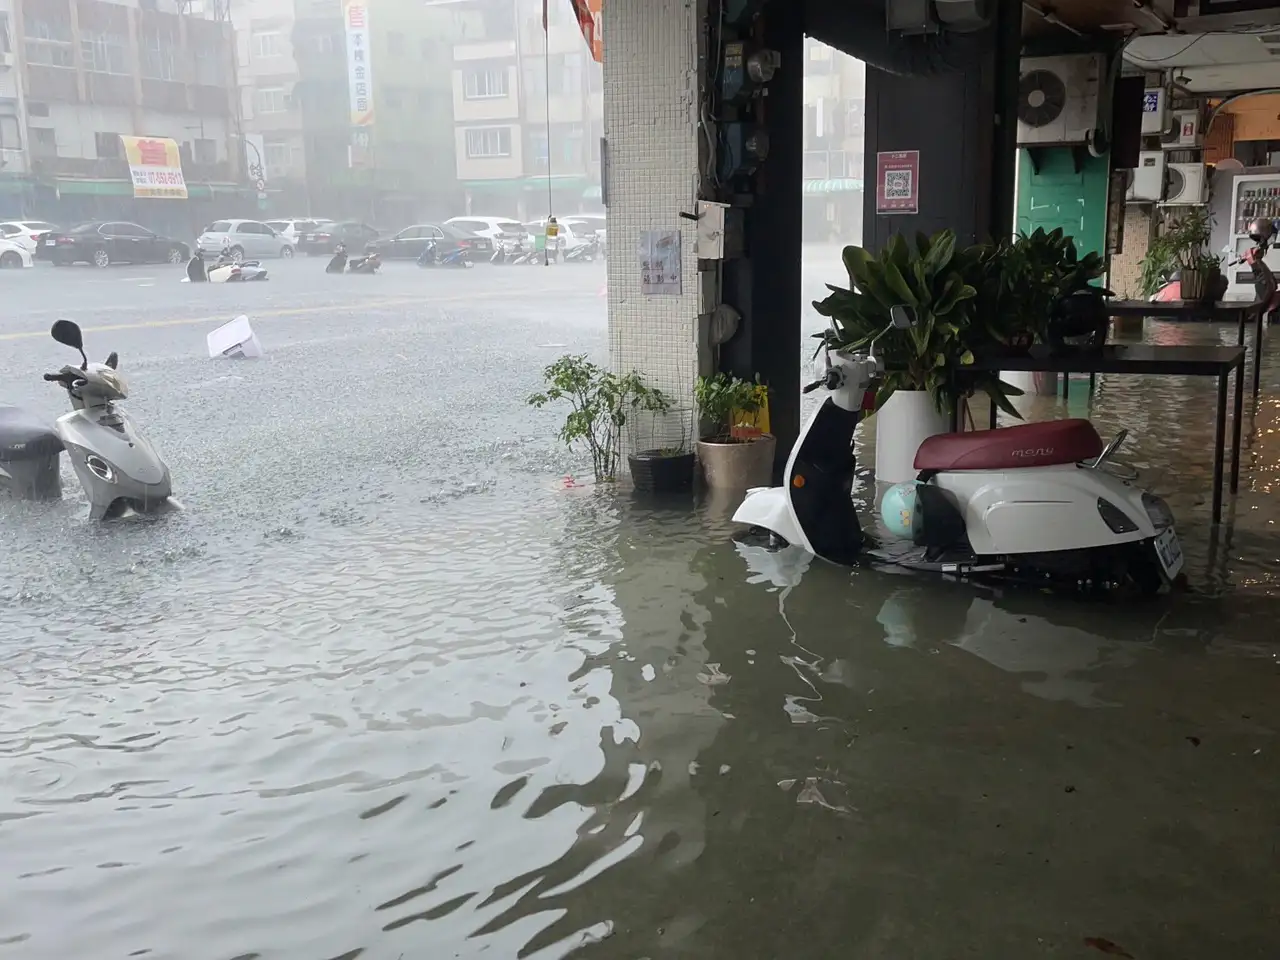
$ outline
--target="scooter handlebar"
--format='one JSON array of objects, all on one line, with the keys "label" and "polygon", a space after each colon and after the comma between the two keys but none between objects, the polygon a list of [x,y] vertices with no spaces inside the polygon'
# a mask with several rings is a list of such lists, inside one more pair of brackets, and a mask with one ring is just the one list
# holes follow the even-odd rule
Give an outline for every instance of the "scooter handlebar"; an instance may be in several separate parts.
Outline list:
[{"label": "scooter handlebar", "polygon": [[816,390],[825,385],[825,379],[820,379],[807,385],[802,388],[802,393],[807,394]]}]

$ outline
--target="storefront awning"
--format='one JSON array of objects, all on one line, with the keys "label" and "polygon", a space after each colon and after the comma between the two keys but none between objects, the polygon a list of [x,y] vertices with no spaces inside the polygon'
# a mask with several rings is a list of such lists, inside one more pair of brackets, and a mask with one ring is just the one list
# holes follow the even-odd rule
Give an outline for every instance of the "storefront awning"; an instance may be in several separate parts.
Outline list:
[{"label": "storefront awning", "polygon": [[[57,191],[62,195],[117,196],[134,197],[134,184],[127,180],[82,179],[60,178],[56,182]],[[188,198],[205,200],[251,192],[251,188],[246,186],[226,183],[187,184]]]},{"label": "storefront awning", "polygon": [[[548,178],[544,175],[526,177],[485,180],[462,180],[463,187],[469,190],[490,192],[496,194],[514,194],[532,190],[546,190]],[[584,189],[589,183],[586,177],[575,175],[553,175],[550,178],[553,189]]]},{"label": "storefront awning", "polygon": [[803,195],[819,195],[835,193],[854,193],[863,191],[863,183],[862,179],[844,178],[837,179],[825,179],[805,180],[803,184]]}]

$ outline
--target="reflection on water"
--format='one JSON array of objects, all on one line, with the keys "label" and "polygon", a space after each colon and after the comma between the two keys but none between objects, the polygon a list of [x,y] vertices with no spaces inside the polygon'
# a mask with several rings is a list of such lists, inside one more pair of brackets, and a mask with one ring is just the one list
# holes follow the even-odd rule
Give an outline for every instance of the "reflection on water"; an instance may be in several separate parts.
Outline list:
[{"label": "reflection on water", "polygon": [[[473,485],[407,475],[381,497],[295,510],[284,493],[228,538],[207,503],[162,526],[86,530],[71,506],[6,512],[8,549],[0,559],[0,660],[8,678],[0,734],[0,957],[267,957],[825,957],[1092,956],[1088,943],[1112,942],[1134,957],[1273,956],[1272,835],[1279,796],[1274,628],[1276,401],[1268,398],[1246,428],[1248,447],[1232,526],[1213,539],[1206,524],[1212,384],[1121,378],[1103,381],[1094,413],[1103,432],[1130,428],[1129,458],[1178,512],[1196,593],[1129,608],[930,581],[868,569],[843,570],[797,555],[764,559],[732,541],[723,505],[654,505],[620,494],[555,489],[540,445]],[[1060,401],[1034,399],[1034,416],[1061,414]]]}]

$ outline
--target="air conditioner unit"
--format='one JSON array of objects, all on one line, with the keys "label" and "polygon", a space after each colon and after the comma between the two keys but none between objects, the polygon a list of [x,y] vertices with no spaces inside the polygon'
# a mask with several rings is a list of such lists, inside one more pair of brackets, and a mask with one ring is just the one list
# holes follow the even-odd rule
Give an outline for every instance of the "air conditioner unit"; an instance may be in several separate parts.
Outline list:
[{"label": "air conditioner unit", "polygon": [[1163,204],[1168,205],[1199,205],[1207,202],[1207,190],[1206,165],[1202,162],[1194,163],[1171,163],[1167,165],[1167,183]]},{"label": "air conditioner unit", "polygon": [[1021,62],[1017,109],[1018,121],[1018,145],[1023,146],[1042,146],[1084,144],[1091,140],[1097,123],[1099,95],[1104,63],[1102,54],[1089,54],[1052,57],[1024,58]]},{"label": "air conditioner unit", "polygon": [[1138,166],[1132,170],[1126,193],[1126,202],[1145,203],[1157,202],[1162,200],[1165,182],[1165,155],[1163,151],[1144,151],[1139,154]]},{"label": "air conditioner unit", "polygon": [[1143,136],[1163,135],[1168,126],[1166,110],[1167,94],[1163,88],[1147,88],[1144,93],[1143,110],[1141,132]]},{"label": "air conditioner unit", "polygon": [[1162,144],[1167,149],[1195,148],[1201,145],[1200,132],[1200,115],[1198,111],[1178,111],[1173,114],[1173,122],[1168,130],[1162,135]]},{"label": "air conditioner unit", "polygon": [[0,52],[0,70],[10,69],[14,67],[15,63],[15,55],[11,52]]}]

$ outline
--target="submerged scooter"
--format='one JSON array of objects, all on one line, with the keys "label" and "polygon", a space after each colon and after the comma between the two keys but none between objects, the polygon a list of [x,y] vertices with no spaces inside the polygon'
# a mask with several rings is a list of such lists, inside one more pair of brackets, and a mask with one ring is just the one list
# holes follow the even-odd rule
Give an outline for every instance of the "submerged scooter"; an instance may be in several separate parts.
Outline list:
[{"label": "submerged scooter", "polygon": [[[955,578],[988,577],[1029,581],[1039,585],[1104,590],[1127,586],[1152,594],[1178,577],[1184,561],[1170,511],[1165,501],[1136,487],[1109,464],[1127,435],[1124,430],[1105,446],[1089,420],[1073,419],[930,437],[919,446],[914,463],[919,477],[899,492],[894,526],[911,532],[911,539],[868,549],[851,497],[854,474],[853,436],[865,412],[874,409],[875,390],[884,371],[873,340],[867,354],[823,349],[818,379],[804,388],[807,393],[824,386],[830,393],[807,422],[788,459],[781,487],[751,489],[732,519],[770,533],[774,546],[793,545],[837,564],[852,564],[863,558]],[[891,327],[908,328],[913,322],[904,307],[893,307]]]},{"label": "submerged scooter", "polygon": [[260,281],[267,280],[267,270],[256,260],[237,260],[229,248],[224,247],[214,265],[207,272],[208,281],[214,283]]},{"label": "submerged scooter", "polygon": [[61,385],[69,394],[73,410],[59,418],[51,430],[18,408],[0,408],[0,487],[20,499],[47,500],[61,497],[59,454],[65,449],[89,501],[91,520],[111,519],[130,512],[149,513],[162,512],[179,506],[171,497],[170,472],[149,442],[138,433],[131,420],[114,404],[127,397],[128,384],[117,370],[118,356],[113,351],[104,363],[88,363],[79,326],[69,320],[55,321],[51,333],[55,340],[80,352],[82,363],[79,367],[68,365],[56,373],[44,374],[44,380]]},{"label": "submerged scooter", "polygon": [[339,274],[344,272],[346,268],[348,257],[344,243],[339,242],[336,246],[333,256],[326,267],[326,273],[333,274]]},{"label": "submerged scooter", "polygon": [[376,274],[381,266],[380,256],[374,244],[369,244],[366,248],[363,256],[350,259],[347,264],[347,272],[352,273]]},{"label": "submerged scooter", "polygon": [[198,246],[187,264],[186,269],[186,279],[190,282],[207,282],[208,278],[205,264],[203,252]]}]

